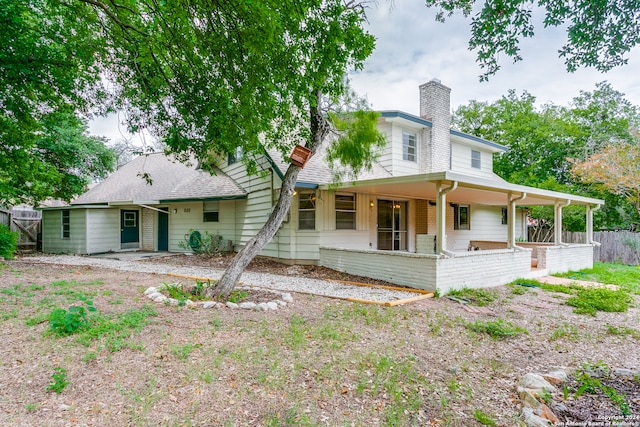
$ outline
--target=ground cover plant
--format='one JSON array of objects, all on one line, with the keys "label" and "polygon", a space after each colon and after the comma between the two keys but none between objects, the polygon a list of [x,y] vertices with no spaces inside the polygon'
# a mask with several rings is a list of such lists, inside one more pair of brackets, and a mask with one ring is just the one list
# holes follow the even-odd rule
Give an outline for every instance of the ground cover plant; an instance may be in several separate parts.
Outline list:
[{"label": "ground cover plant", "polygon": [[[0,337],[3,341],[0,376],[13,386],[0,388],[0,425],[114,425],[151,426],[164,425],[277,426],[371,425],[388,426],[506,426],[517,425],[520,409],[514,397],[517,380],[527,372],[544,370],[552,366],[582,366],[586,361],[603,360],[609,367],[636,367],[640,309],[634,304],[625,312],[598,312],[598,318],[577,314],[555,294],[538,288],[526,288],[526,294],[513,294],[513,286],[489,289],[496,299],[484,306],[496,315],[477,315],[463,310],[460,303],[444,298],[425,300],[401,307],[381,307],[294,293],[294,302],[275,312],[222,309],[201,309],[152,303],[141,293],[148,287],[175,280],[169,277],[94,268],[33,264],[18,259],[0,265]],[[50,313],[57,308],[86,307],[89,299],[97,311],[87,313],[87,325],[70,334],[55,334],[50,331]],[[493,339],[492,335],[512,329],[517,332],[502,339]],[[619,395],[628,393],[605,381]]]}]

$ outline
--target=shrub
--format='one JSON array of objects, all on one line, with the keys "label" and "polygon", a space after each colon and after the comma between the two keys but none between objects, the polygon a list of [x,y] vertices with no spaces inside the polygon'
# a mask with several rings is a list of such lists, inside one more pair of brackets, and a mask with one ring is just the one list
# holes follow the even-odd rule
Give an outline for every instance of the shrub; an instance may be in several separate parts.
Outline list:
[{"label": "shrub", "polygon": [[179,242],[179,246],[181,249],[190,250],[199,255],[215,255],[219,253],[224,249],[223,244],[223,236],[216,234],[211,234],[207,231],[202,232],[191,228],[188,233],[184,236],[184,240]]},{"label": "shrub", "polygon": [[17,248],[18,237],[18,233],[9,231],[9,228],[3,225],[0,225],[0,257],[7,259],[12,259],[15,252]]},{"label": "shrub", "polygon": [[80,299],[86,303],[87,309],[80,306],[72,306],[67,310],[59,308],[55,309],[50,313],[49,320],[50,327],[53,332],[59,335],[70,335],[87,326],[89,320],[86,312],[95,312],[96,310],[91,300],[81,297]]}]

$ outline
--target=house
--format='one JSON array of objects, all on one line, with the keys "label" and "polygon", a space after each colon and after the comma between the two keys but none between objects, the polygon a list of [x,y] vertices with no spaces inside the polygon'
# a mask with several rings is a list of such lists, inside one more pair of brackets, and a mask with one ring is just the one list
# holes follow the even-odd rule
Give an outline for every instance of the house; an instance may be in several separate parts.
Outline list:
[{"label": "house", "polygon": [[[420,86],[420,116],[397,111],[382,111],[378,126],[389,139],[373,168],[346,182],[332,183],[332,173],[321,152],[311,158],[299,175],[289,216],[261,254],[290,263],[311,263],[416,288],[445,292],[450,288],[495,286],[516,279],[591,267],[593,256],[593,212],[603,204],[601,200],[507,183],[492,172],[492,156],[507,149],[502,145],[450,129],[450,89],[435,79]],[[277,153],[267,152],[259,160],[260,175],[249,176],[236,156],[231,156],[213,177],[193,165],[185,165],[161,154],[139,157],[64,208],[43,209],[43,248],[45,252],[87,254],[131,249],[178,252],[190,229],[220,234],[238,249],[261,228],[279,195],[280,184],[288,163]],[[555,214],[555,243],[527,243],[527,206],[553,205]],[[587,243],[566,245],[561,238],[563,206],[584,205],[587,225]],[[153,179],[151,186],[140,175]]]}]

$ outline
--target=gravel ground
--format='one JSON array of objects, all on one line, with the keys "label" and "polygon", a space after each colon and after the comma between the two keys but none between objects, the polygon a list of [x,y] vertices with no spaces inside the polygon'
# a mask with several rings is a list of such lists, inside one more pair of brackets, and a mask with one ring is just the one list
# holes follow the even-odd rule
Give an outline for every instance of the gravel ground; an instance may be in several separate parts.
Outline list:
[{"label": "gravel ground", "polygon": [[[268,289],[287,292],[303,293],[342,299],[357,299],[378,302],[376,303],[391,302],[411,298],[422,295],[414,292],[392,290],[368,286],[356,286],[328,280],[322,280],[305,277],[273,274],[261,272],[253,272],[245,271],[241,279],[242,286]],[[177,266],[171,264],[170,258],[165,259],[162,263],[134,260],[130,261],[113,259],[65,255],[56,255],[52,256],[36,256],[27,258],[29,262],[53,264],[90,266],[125,271],[162,274],[174,274],[216,280],[222,276],[224,269],[209,268],[200,266],[196,267]]]}]

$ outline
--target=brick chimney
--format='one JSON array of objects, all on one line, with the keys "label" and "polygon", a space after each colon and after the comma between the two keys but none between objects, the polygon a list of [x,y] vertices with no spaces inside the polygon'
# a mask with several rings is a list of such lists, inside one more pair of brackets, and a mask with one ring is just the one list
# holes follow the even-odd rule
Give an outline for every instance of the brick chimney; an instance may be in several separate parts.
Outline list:
[{"label": "brick chimney", "polygon": [[450,93],[451,89],[441,84],[440,79],[433,79],[419,86],[420,92],[420,116],[423,118],[432,122],[432,128],[425,131],[423,135],[423,144],[421,152],[421,171],[425,173],[440,172],[450,170],[450,123],[451,119],[450,106]]}]

